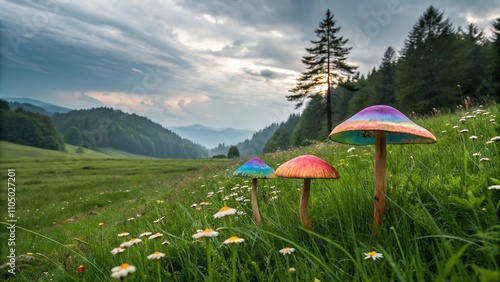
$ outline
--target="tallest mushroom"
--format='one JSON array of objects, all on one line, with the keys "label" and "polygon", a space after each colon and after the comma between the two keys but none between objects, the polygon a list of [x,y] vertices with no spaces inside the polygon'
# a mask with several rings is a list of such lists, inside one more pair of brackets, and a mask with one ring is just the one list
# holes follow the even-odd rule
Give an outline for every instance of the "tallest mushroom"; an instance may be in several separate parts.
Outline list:
[{"label": "tallest mushroom", "polygon": [[375,235],[377,229],[381,224],[381,220],[385,212],[386,182],[386,144],[428,144],[437,142],[436,137],[431,133],[413,122],[407,117],[395,108],[384,105],[374,105],[376,106],[367,107],[333,129],[329,136],[332,141],[348,144],[359,145],[375,145],[374,174],[375,189],[374,204],[374,220],[373,231]]}]

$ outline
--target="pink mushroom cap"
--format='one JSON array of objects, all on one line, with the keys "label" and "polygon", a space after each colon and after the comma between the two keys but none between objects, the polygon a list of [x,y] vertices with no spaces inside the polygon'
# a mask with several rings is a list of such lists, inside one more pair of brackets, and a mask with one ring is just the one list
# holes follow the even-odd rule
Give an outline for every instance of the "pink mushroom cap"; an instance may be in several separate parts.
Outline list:
[{"label": "pink mushroom cap", "polygon": [[307,179],[305,178],[318,179],[322,178],[325,179],[340,178],[338,171],[330,164],[322,159],[312,155],[303,155],[292,159],[284,163],[277,168],[275,172],[275,176],[290,178],[298,178]]}]

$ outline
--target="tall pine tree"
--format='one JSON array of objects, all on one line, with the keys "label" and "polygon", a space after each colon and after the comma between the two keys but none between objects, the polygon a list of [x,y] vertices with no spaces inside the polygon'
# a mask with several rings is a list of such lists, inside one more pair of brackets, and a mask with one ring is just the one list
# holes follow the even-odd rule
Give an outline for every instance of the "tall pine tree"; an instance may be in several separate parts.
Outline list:
[{"label": "tall pine tree", "polygon": [[307,71],[302,74],[298,81],[297,86],[289,91],[293,93],[287,97],[288,101],[296,102],[296,108],[300,107],[304,102],[305,98],[323,94],[326,100],[327,130],[332,131],[332,125],[331,98],[333,89],[349,81],[354,74],[357,67],[347,63],[347,57],[352,47],[344,47],[349,40],[337,35],[341,28],[336,26],[336,22],[328,9],[325,18],[319,23],[319,27],[315,31],[318,40],[310,40],[314,47],[305,49],[310,55],[303,56],[302,61],[307,67]]},{"label": "tall pine tree", "polygon": [[493,45],[494,61],[493,72],[492,70],[493,76],[493,80],[495,91],[495,97],[497,101],[500,101],[500,18],[497,18],[493,23],[492,32],[493,30]]},{"label": "tall pine tree", "polygon": [[449,19],[444,19],[443,14],[431,5],[418,20],[414,26],[405,42],[396,70],[396,85],[395,92],[399,108],[405,112],[428,113],[434,108],[452,108],[462,103],[457,85],[469,79],[470,72],[469,58],[463,58],[468,55],[459,52],[460,42]]}]

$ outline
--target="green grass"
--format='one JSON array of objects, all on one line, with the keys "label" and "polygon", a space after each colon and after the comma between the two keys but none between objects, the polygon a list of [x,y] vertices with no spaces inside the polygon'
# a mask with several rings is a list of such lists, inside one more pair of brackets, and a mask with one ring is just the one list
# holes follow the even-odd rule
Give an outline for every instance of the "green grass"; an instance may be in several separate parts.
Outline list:
[{"label": "green grass", "polygon": [[[298,212],[301,180],[281,179],[259,180],[259,205],[263,223],[257,227],[253,220],[250,203],[236,198],[250,199],[251,180],[232,176],[233,171],[248,159],[222,160],[174,160],[130,158],[117,154],[110,156],[49,152],[2,143],[2,186],[7,187],[7,169],[16,168],[16,255],[32,253],[33,260],[20,260],[16,266],[17,274],[11,277],[4,269],[1,277],[17,281],[49,280],[58,281],[96,281],[111,280],[111,268],[126,262],[137,267],[137,271],[127,276],[126,281],[153,281],[161,277],[161,281],[203,281],[208,279],[205,241],[191,238],[198,229],[212,228],[218,230],[219,236],[211,238],[208,243],[215,281],[229,281],[232,277],[232,251],[222,241],[235,234],[246,241],[236,246],[238,281],[410,281],[500,281],[500,223],[499,214],[500,190],[488,190],[489,185],[500,184],[500,143],[485,144],[489,139],[500,134],[499,106],[486,108],[490,113],[459,121],[466,113],[438,116],[416,121],[436,135],[438,143],[430,145],[389,145],[387,160],[387,213],[376,236],[372,235],[373,213],[373,146],[356,146],[354,152],[348,153],[349,146],[326,141],[302,148],[260,156],[272,168],[298,155],[313,154],[331,162],[338,170],[342,178],[333,180],[312,180],[309,215],[314,231],[310,232],[302,228]],[[141,236],[141,242],[116,255],[109,253],[112,249],[145,231],[159,232],[164,235],[156,240]],[[225,204],[243,213],[218,219],[212,216]],[[371,251],[382,253],[384,257],[376,261],[364,259],[364,254]],[[145,258],[157,250],[166,254],[157,262]],[[293,247],[296,251],[284,257],[278,251],[285,247]],[[0,242],[5,245],[8,234],[3,228]],[[80,264],[87,268],[82,274],[75,271]],[[6,262],[7,249],[2,246],[1,256]],[[6,201],[2,200],[0,210],[6,211]],[[208,206],[194,205],[203,201],[211,202]],[[131,233],[126,237],[117,237],[123,231]],[[289,266],[295,268],[294,274],[288,271]],[[469,129],[467,133],[457,133],[462,129]],[[167,239],[171,244],[161,245]],[[468,139],[475,134],[477,140]],[[8,219],[4,211],[3,222]]]}]

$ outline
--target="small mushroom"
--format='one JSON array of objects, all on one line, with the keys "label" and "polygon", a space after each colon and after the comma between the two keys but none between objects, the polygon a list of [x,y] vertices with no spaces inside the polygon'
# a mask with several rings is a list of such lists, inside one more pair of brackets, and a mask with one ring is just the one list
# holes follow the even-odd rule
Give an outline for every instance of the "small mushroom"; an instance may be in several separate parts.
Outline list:
[{"label": "small mushroom", "polygon": [[339,178],[340,176],[336,169],[332,165],[318,157],[311,155],[303,155],[292,159],[284,163],[277,168],[275,174],[276,176],[288,178],[303,178],[304,182],[299,207],[300,216],[304,226],[311,231],[312,227],[310,224],[307,211],[307,207],[309,198],[311,180],[312,178],[319,179],[326,179]]},{"label": "small mushroom", "polygon": [[251,177],[252,179],[251,201],[253,214],[256,222],[259,226],[261,223],[261,219],[258,206],[257,199],[257,179],[262,179],[275,178],[274,170],[266,164],[260,159],[256,157],[249,159],[249,160],[234,171],[233,175],[243,177]]},{"label": "small mushroom", "polygon": [[375,187],[374,206],[374,220],[373,233],[376,234],[376,230],[380,225],[385,212],[386,182],[386,144],[428,144],[437,142],[436,137],[430,132],[416,124],[398,110],[392,107],[384,105],[376,105],[364,109],[359,112],[333,129],[329,136],[332,141],[348,144],[359,145],[375,145],[374,176]]}]

